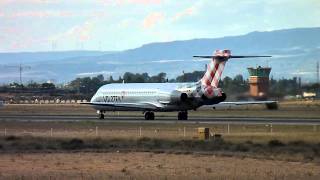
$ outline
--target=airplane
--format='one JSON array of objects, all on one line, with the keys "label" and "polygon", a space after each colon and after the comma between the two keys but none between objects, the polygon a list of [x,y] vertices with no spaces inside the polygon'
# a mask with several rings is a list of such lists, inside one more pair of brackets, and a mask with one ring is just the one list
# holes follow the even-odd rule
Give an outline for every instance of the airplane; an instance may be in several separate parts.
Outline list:
[{"label": "airplane", "polygon": [[[212,56],[192,56],[195,58],[211,58],[210,62],[207,66],[207,69],[202,79],[197,82],[189,83],[117,83],[104,85],[98,89],[89,102],[80,104],[88,104],[97,110],[99,119],[104,119],[104,113],[107,111],[143,111],[145,120],[154,120],[155,118],[154,112],[161,112],[178,111],[177,120],[188,120],[188,110],[197,110],[200,106],[216,105],[225,101],[227,96],[218,85],[226,63],[230,58],[245,58],[272,57],[270,56],[237,56],[231,55],[231,50],[216,50]],[[265,102],[262,101],[253,103],[256,104],[267,103]],[[248,104],[253,104],[249,102]]]}]

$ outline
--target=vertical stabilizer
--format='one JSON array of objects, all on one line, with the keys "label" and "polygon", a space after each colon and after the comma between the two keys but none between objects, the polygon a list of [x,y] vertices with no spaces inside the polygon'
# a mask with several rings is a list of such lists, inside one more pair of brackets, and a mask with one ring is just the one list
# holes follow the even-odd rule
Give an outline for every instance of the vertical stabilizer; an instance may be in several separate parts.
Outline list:
[{"label": "vertical stabilizer", "polygon": [[201,80],[201,84],[205,86],[212,86],[215,88],[217,88],[223,71],[225,66],[226,61],[230,58],[231,54],[230,50],[216,50],[214,53],[210,62],[207,66],[207,70],[202,79]]},{"label": "vertical stabilizer", "polygon": [[218,85],[223,71],[227,60],[231,58],[241,59],[242,58],[251,58],[268,57],[272,57],[270,56],[257,56],[253,55],[247,56],[238,56],[231,55],[231,51],[229,50],[216,50],[212,56],[194,56],[192,57],[201,58],[211,58],[210,62],[207,66],[207,70],[203,77],[198,83],[198,93],[201,97],[203,95],[208,98],[211,98],[224,95],[220,88],[218,88]]}]

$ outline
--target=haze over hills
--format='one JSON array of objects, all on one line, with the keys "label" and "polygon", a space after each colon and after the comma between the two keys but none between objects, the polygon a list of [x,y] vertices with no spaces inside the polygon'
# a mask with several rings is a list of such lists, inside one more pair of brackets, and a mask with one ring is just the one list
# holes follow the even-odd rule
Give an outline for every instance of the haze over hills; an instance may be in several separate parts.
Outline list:
[{"label": "haze over hills", "polygon": [[95,56],[99,56],[111,53],[115,53],[114,52],[100,51],[64,51],[58,52],[53,51],[49,52],[28,52],[8,53],[0,53],[1,63],[1,64],[8,63],[25,63],[23,64],[30,63],[39,62],[54,61],[63,60],[69,58]]},{"label": "haze over hills", "polygon": [[35,80],[36,81],[45,81],[52,78],[58,82],[67,82],[79,76],[89,76],[103,74],[107,77],[111,75],[116,78],[126,72],[146,72],[150,74],[156,74],[160,72],[166,72],[170,79],[182,73],[182,71],[188,72],[196,70],[203,70],[208,60],[193,59],[192,55],[211,55],[214,49],[231,49],[234,55],[272,55],[274,58],[250,59],[231,59],[226,66],[223,76],[232,76],[242,74],[247,77],[248,75],[246,68],[250,66],[267,65],[272,67],[271,77],[278,78],[300,76],[304,82],[312,81],[316,81],[316,62],[320,60],[320,28],[298,28],[294,29],[281,30],[266,32],[253,32],[245,35],[208,39],[210,38],[147,44],[137,48],[118,52],[84,51],[56,52],[11,53],[0,53],[0,63],[2,64],[0,76],[0,82],[7,82],[18,81],[18,69],[7,68],[2,65],[16,65],[21,62],[32,67],[31,69],[24,72],[25,81]]}]

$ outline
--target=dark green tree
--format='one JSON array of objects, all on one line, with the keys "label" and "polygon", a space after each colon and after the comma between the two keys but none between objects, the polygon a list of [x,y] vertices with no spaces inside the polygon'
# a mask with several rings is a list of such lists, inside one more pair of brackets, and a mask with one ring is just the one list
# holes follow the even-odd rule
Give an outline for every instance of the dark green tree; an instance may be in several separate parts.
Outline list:
[{"label": "dark green tree", "polygon": [[55,89],[55,85],[52,83],[42,83],[41,86],[42,89],[51,90]]}]

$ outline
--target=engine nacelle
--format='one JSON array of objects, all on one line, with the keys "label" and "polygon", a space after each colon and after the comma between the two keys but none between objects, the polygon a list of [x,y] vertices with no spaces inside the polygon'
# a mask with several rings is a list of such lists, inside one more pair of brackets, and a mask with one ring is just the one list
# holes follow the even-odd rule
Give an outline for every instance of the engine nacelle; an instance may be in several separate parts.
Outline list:
[{"label": "engine nacelle", "polygon": [[227,97],[225,93],[221,93],[221,96],[216,96],[211,98],[207,98],[207,97],[203,95],[202,98],[202,99],[204,103],[204,105],[208,105],[217,104],[226,100]]},{"label": "engine nacelle", "polygon": [[183,102],[181,103],[185,102],[190,98],[188,94],[183,92],[178,91],[174,91],[171,95],[170,100],[171,103],[178,103]]},{"label": "engine nacelle", "polygon": [[187,101],[188,97],[189,96],[185,93],[181,93],[180,97],[180,101],[183,102]]}]

